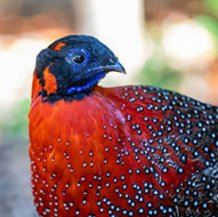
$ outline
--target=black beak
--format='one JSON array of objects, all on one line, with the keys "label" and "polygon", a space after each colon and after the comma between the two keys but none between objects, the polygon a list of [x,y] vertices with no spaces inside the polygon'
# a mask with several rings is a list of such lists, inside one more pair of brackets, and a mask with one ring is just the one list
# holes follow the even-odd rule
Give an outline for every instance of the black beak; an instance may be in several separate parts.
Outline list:
[{"label": "black beak", "polygon": [[93,72],[105,72],[107,73],[112,71],[119,72],[125,74],[126,74],[125,68],[123,67],[119,61],[118,61],[113,64],[100,66],[90,70]]},{"label": "black beak", "polygon": [[108,67],[109,68],[105,70],[109,71],[113,71],[118,72],[125,74],[126,74],[126,71],[122,64],[118,61],[113,65],[108,66],[104,67],[106,68]]}]

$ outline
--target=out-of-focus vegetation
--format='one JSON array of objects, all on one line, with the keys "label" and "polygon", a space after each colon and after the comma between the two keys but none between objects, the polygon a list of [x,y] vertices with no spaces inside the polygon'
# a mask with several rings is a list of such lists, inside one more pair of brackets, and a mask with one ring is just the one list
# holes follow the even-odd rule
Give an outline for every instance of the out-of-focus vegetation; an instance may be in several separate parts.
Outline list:
[{"label": "out-of-focus vegetation", "polygon": [[172,90],[178,90],[182,79],[182,73],[175,69],[174,69],[167,64],[164,56],[159,54],[156,54],[149,58],[146,63],[140,75],[141,79],[141,83],[148,85],[158,86],[164,88],[166,88]]},{"label": "out-of-focus vegetation", "polygon": [[3,137],[12,138],[18,138],[27,140],[28,136],[27,126],[28,124],[28,119],[27,115],[29,110],[30,100],[28,99],[24,99],[19,101],[13,106],[15,107],[10,108],[10,115],[2,118],[0,126],[0,133],[1,133],[5,136]]},{"label": "out-of-focus vegetation", "polygon": [[215,16],[216,16],[217,19],[218,17],[218,1],[216,0],[204,0],[204,3],[205,7],[209,13],[210,13]]},{"label": "out-of-focus vegetation", "polygon": [[[217,17],[213,16],[206,15],[202,15],[200,16],[195,16],[194,19],[198,22],[204,27],[208,30],[213,38],[213,40],[215,44],[215,45],[213,46],[218,47],[218,16],[217,14]],[[218,48],[216,50],[218,53]],[[212,0],[215,1],[217,0]],[[218,12],[216,13],[218,14]],[[218,9],[218,6],[217,7]]]},{"label": "out-of-focus vegetation", "polygon": [[[162,13],[169,13],[167,6],[171,7],[168,4],[164,10],[166,12],[160,12],[159,17],[156,12],[157,17],[153,15],[155,12],[151,13],[153,19],[147,20],[147,30],[152,36],[153,42],[155,45],[154,51],[150,58],[146,62],[140,74],[140,79],[141,83],[145,83],[149,85],[154,85],[173,90],[179,91],[180,87],[184,80],[184,77],[187,76],[187,71],[189,72],[193,70],[191,67],[186,67],[184,73],[184,68],[175,67],[171,65],[168,58],[164,52],[161,46],[161,42],[163,35],[163,31],[165,23],[161,20],[160,22],[159,18],[163,16]],[[201,26],[207,30],[211,37],[214,48],[214,58],[217,63],[218,51],[218,0],[204,0],[202,5],[199,1],[197,6],[197,1],[189,1],[190,5],[195,5],[196,10],[192,9],[192,13],[185,13],[189,10],[188,6],[186,11],[182,10],[180,11],[176,6],[175,13],[178,20],[188,20],[196,22]],[[204,70],[205,74],[210,72],[210,67],[208,64]],[[170,22],[169,20],[165,20],[165,22]],[[218,74],[218,71],[215,72]],[[196,65],[198,64],[196,61]],[[190,39],[191,41],[191,34]]]}]

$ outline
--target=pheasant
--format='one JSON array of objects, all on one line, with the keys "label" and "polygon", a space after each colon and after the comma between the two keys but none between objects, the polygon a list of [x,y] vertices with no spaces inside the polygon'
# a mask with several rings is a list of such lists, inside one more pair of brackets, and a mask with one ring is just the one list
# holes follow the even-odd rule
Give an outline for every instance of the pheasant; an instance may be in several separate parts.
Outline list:
[{"label": "pheasant", "polygon": [[106,76],[108,72],[113,71],[125,73],[125,69],[114,54],[108,47],[92,36],[80,35],[72,35],[60,39],[54,42],[47,48],[41,51],[37,57],[33,78],[32,91],[32,100],[29,115],[29,134],[30,140],[29,153],[31,161],[32,185],[35,206],[40,216],[53,217],[67,217],[74,216],[91,217],[108,216],[112,217],[121,216],[213,216],[217,216],[218,200],[218,107],[204,103],[178,93],[151,86],[125,86],[106,88],[99,86],[98,82]]}]

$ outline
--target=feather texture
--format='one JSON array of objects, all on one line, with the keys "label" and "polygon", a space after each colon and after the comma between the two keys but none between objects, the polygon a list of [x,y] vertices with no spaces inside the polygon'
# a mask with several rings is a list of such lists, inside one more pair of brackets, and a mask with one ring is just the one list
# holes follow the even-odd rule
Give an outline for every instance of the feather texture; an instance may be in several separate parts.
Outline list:
[{"label": "feather texture", "polygon": [[53,103],[42,103],[42,96],[34,97],[29,115],[30,141],[30,151],[33,192],[38,213],[42,216],[59,216],[63,217],[78,216],[215,216],[218,209],[218,154],[217,150],[218,144],[218,108],[195,100],[185,96],[159,88],[139,86],[131,86],[112,88],[103,88],[98,86],[93,89],[91,94],[80,100],[67,101],[63,99]]}]

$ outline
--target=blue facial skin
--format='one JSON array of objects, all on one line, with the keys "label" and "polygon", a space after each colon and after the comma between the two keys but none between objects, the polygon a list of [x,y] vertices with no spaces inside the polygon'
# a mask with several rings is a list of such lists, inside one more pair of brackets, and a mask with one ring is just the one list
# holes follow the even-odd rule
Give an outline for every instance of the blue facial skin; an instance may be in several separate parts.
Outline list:
[{"label": "blue facial skin", "polygon": [[[45,82],[43,76],[43,70],[47,67],[49,67],[49,71],[55,76],[57,83],[57,92],[50,95],[47,95],[46,91],[42,91],[41,95],[45,96],[52,101],[55,101],[62,98],[67,99],[71,99],[80,98],[85,95],[90,94],[91,90],[96,86],[100,79],[104,78],[106,74],[110,71],[115,71],[125,73],[125,69],[119,62],[117,58],[110,49],[95,38],[90,36],[80,35],[74,36],[68,36],[60,39],[51,44],[47,49],[41,51],[37,57],[36,66],[35,72],[40,81],[41,84],[44,88]],[[60,43],[66,44],[59,50],[55,52],[54,47]]]},{"label": "blue facial skin", "polygon": [[101,73],[92,79],[89,80],[86,84],[79,86],[73,86],[67,90],[67,92],[69,95],[73,93],[77,93],[89,90],[93,88],[98,83],[100,79],[104,78],[106,74],[105,72],[101,72]]}]

